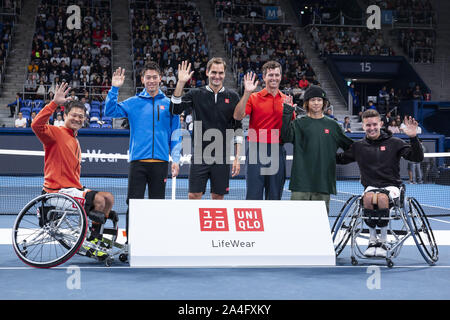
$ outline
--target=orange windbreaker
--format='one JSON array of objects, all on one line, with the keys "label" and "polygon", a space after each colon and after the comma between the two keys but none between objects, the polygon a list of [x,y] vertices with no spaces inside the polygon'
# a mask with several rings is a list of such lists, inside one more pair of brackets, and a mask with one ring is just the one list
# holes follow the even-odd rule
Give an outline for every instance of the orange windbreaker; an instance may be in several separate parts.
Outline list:
[{"label": "orange windbreaker", "polygon": [[57,107],[57,103],[51,102],[38,113],[31,125],[32,130],[43,144],[45,153],[44,164],[44,189],[48,192],[53,192],[62,188],[83,188],[80,182],[81,162],[81,149],[74,131],[64,126],[58,127],[48,124],[49,119]]}]

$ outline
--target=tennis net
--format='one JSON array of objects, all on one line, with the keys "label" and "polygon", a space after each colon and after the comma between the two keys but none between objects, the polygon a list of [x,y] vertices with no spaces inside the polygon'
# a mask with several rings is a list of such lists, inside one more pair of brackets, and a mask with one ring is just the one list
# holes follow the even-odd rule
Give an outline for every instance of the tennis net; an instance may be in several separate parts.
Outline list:
[{"label": "tennis net", "polygon": [[[43,173],[44,160],[42,151],[18,150],[0,150],[0,214],[17,214],[28,202],[41,193],[44,178]],[[404,159],[401,163],[401,175],[406,187],[406,195],[418,199],[428,216],[450,216],[450,153],[427,153],[425,159],[416,170],[420,170],[413,176],[417,179],[410,182],[409,164]],[[127,155],[123,154],[83,154],[81,183],[89,189],[110,192],[115,196],[115,202],[114,209],[120,213],[125,213],[127,209],[126,200],[128,184],[127,173]],[[359,170],[357,165],[354,163],[346,166],[337,165],[337,195],[331,195],[330,208],[330,216],[336,216],[347,199],[351,196],[357,194],[362,194],[363,188],[359,181]],[[188,188],[189,156],[183,156],[180,175],[175,181],[169,177],[166,187],[166,199],[188,199]],[[225,200],[244,200],[246,195],[245,165],[241,163],[241,176],[230,180],[230,189],[229,194],[225,196]],[[282,200],[289,200],[291,195],[289,188],[289,180],[287,180],[284,189]],[[209,182],[203,199],[210,199]],[[289,172],[292,156],[287,155],[287,168]]]}]

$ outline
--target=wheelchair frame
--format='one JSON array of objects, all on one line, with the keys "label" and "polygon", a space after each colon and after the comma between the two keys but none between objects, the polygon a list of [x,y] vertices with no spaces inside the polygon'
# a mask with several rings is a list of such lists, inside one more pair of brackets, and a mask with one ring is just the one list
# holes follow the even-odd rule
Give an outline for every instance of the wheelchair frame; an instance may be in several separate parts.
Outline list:
[{"label": "wheelchair frame", "polygon": [[[118,234],[118,222],[109,220],[101,226],[102,241],[95,243],[85,240],[90,237],[89,221],[83,206],[75,199],[68,195],[60,193],[49,193],[35,197],[20,211],[14,223],[12,235],[13,247],[17,255],[24,263],[37,268],[48,268],[55,267],[67,261],[75,254],[89,257],[103,262],[109,267],[118,255],[120,261],[124,262],[128,261],[128,246],[116,242]],[[105,252],[107,255],[97,255],[99,251]],[[113,227],[104,227],[111,222]]]},{"label": "wheelchair frame", "polygon": [[[415,198],[411,197],[405,198],[404,193],[404,189],[402,189],[400,198],[395,200],[390,209],[389,217],[381,218],[388,220],[388,237],[391,236],[391,240],[388,239],[387,244],[388,249],[385,257],[366,257],[361,247],[362,245],[360,240],[369,240],[368,229],[364,227],[364,220],[369,218],[362,216],[362,196],[354,195],[348,199],[341,209],[332,227],[332,238],[337,258],[340,255],[350,239],[352,265],[358,265],[358,259],[385,260],[389,269],[394,266],[393,259],[399,255],[405,241],[410,237],[412,237],[421,255],[429,265],[434,265],[438,260],[438,248],[431,227],[423,209]],[[402,224],[400,228],[396,228],[398,224]]]}]

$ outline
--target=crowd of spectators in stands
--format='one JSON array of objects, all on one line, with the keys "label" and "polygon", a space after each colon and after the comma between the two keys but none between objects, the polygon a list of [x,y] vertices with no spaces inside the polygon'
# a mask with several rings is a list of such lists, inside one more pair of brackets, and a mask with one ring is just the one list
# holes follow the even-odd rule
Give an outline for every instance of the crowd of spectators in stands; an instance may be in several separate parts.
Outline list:
[{"label": "crowd of spectators in stands", "polygon": [[204,31],[199,13],[194,4],[189,2],[183,3],[178,3],[175,10],[162,4],[157,7],[154,3],[150,2],[143,8],[132,6],[132,31],[136,87],[142,87],[140,72],[147,61],[155,61],[161,66],[162,74],[161,90],[169,94],[174,90],[176,83],[176,71],[181,61],[190,60],[194,73],[188,87],[198,87],[205,84],[206,78],[205,72],[208,59],[209,49],[206,35]]},{"label": "crowd of spectators in stands", "polygon": [[366,27],[324,26],[313,25],[310,30],[310,35],[313,41],[313,45],[318,52],[320,57],[325,59],[327,55],[333,54],[348,55],[374,55],[389,56],[394,55],[392,48],[387,45],[380,30],[373,29],[371,30]]},{"label": "crowd of spectators in stands", "polygon": [[373,0],[370,2],[376,4],[383,10],[396,10],[396,19],[398,23],[419,24],[430,24],[436,22],[435,17],[435,13],[433,9],[432,2],[429,0]]},{"label": "crowd of spectators in stands", "polygon": [[398,42],[410,59],[416,63],[434,63],[435,36],[435,31],[432,29],[402,29],[398,31]]},{"label": "crowd of spectators in stands", "polygon": [[[102,93],[109,90],[112,66],[112,55],[111,51],[112,41],[112,36],[109,3],[89,0],[81,1],[81,12],[82,20],[81,29],[70,30],[66,24],[67,15],[66,6],[61,5],[61,1],[53,0],[44,0],[38,7],[38,14],[36,18],[36,27],[32,42],[32,51],[25,86],[25,98],[32,99],[42,99],[49,100],[55,89],[55,85],[64,81],[68,83],[76,96],[84,96],[87,91],[90,99],[102,100]],[[95,2],[97,7],[93,6]]]},{"label": "crowd of spectators in stands", "polygon": [[416,63],[434,63],[435,36],[435,32],[433,28],[436,23],[436,13],[430,0],[374,0],[370,2],[376,4],[383,10],[392,10],[395,14],[395,23],[401,26],[407,25],[415,28],[394,30],[397,34],[398,43],[403,49],[410,59]]},{"label": "crowd of spectators in stands", "polygon": [[[382,115],[387,117],[383,120],[386,127],[391,124],[391,120],[396,120],[395,118],[391,118],[391,114],[397,116],[398,116],[398,108],[401,101],[408,100],[430,100],[430,95],[423,91],[420,85],[415,85],[404,90],[400,88],[391,87],[388,89],[387,85],[382,85],[379,90],[375,99],[368,99],[367,103],[362,103],[359,99],[359,91],[355,88],[355,84],[351,83],[348,88],[349,92],[353,99],[353,108],[354,114],[359,114],[359,122],[363,121],[361,118],[363,110],[372,109],[377,110]],[[397,131],[395,128],[393,132]]]},{"label": "crowd of spectators in stands", "polygon": [[277,0],[213,0],[215,10],[215,14],[217,18],[229,17],[233,17],[233,19],[240,18],[264,18],[265,12],[264,5],[272,5],[277,4]]},{"label": "crowd of spectators in stands", "polygon": [[[77,2],[81,10],[81,29],[69,29],[66,24],[67,16],[66,9],[70,1],[56,0],[42,0],[38,7],[31,55],[27,70],[23,93],[18,93],[15,101],[7,105],[11,111],[11,118],[16,113],[26,119],[29,127],[37,112],[47,103],[53,99],[56,85],[66,81],[71,88],[72,99],[84,101],[89,114],[91,102],[104,102],[107,92],[111,87],[110,81],[112,73],[112,36],[109,1],[81,0]],[[63,117],[63,109],[59,109],[50,119],[51,123],[57,122]],[[100,114],[92,118],[104,124]],[[89,116],[84,126],[87,127],[91,126]]]},{"label": "crowd of spectators in stands", "polygon": [[281,88],[292,89],[304,84],[299,83],[299,80],[304,78],[310,83],[312,82],[317,84],[316,75],[296,38],[293,30],[290,26],[278,24],[274,25],[270,24],[230,23],[226,23],[223,27],[227,50],[231,56],[235,68],[238,81],[238,85],[240,85],[245,74],[251,71],[257,74],[260,80],[262,80],[261,66],[269,60],[273,60],[277,61],[282,65],[282,77]]}]

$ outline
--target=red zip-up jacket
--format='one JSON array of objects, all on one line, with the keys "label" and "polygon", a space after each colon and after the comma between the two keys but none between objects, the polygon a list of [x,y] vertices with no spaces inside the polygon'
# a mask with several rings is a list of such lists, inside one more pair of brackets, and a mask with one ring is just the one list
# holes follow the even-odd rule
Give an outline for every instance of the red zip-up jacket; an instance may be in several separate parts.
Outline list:
[{"label": "red zip-up jacket", "polygon": [[32,130],[43,144],[45,153],[44,162],[44,189],[48,192],[54,192],[62,188],[83,188],[80,182],[81,162],[81,149],[75,131],[64,126],[58,127],[49,124],[48,122],[51,116],[55,111],[57,107],[57,103],[50,102],[37,115],[31,125]]}]

